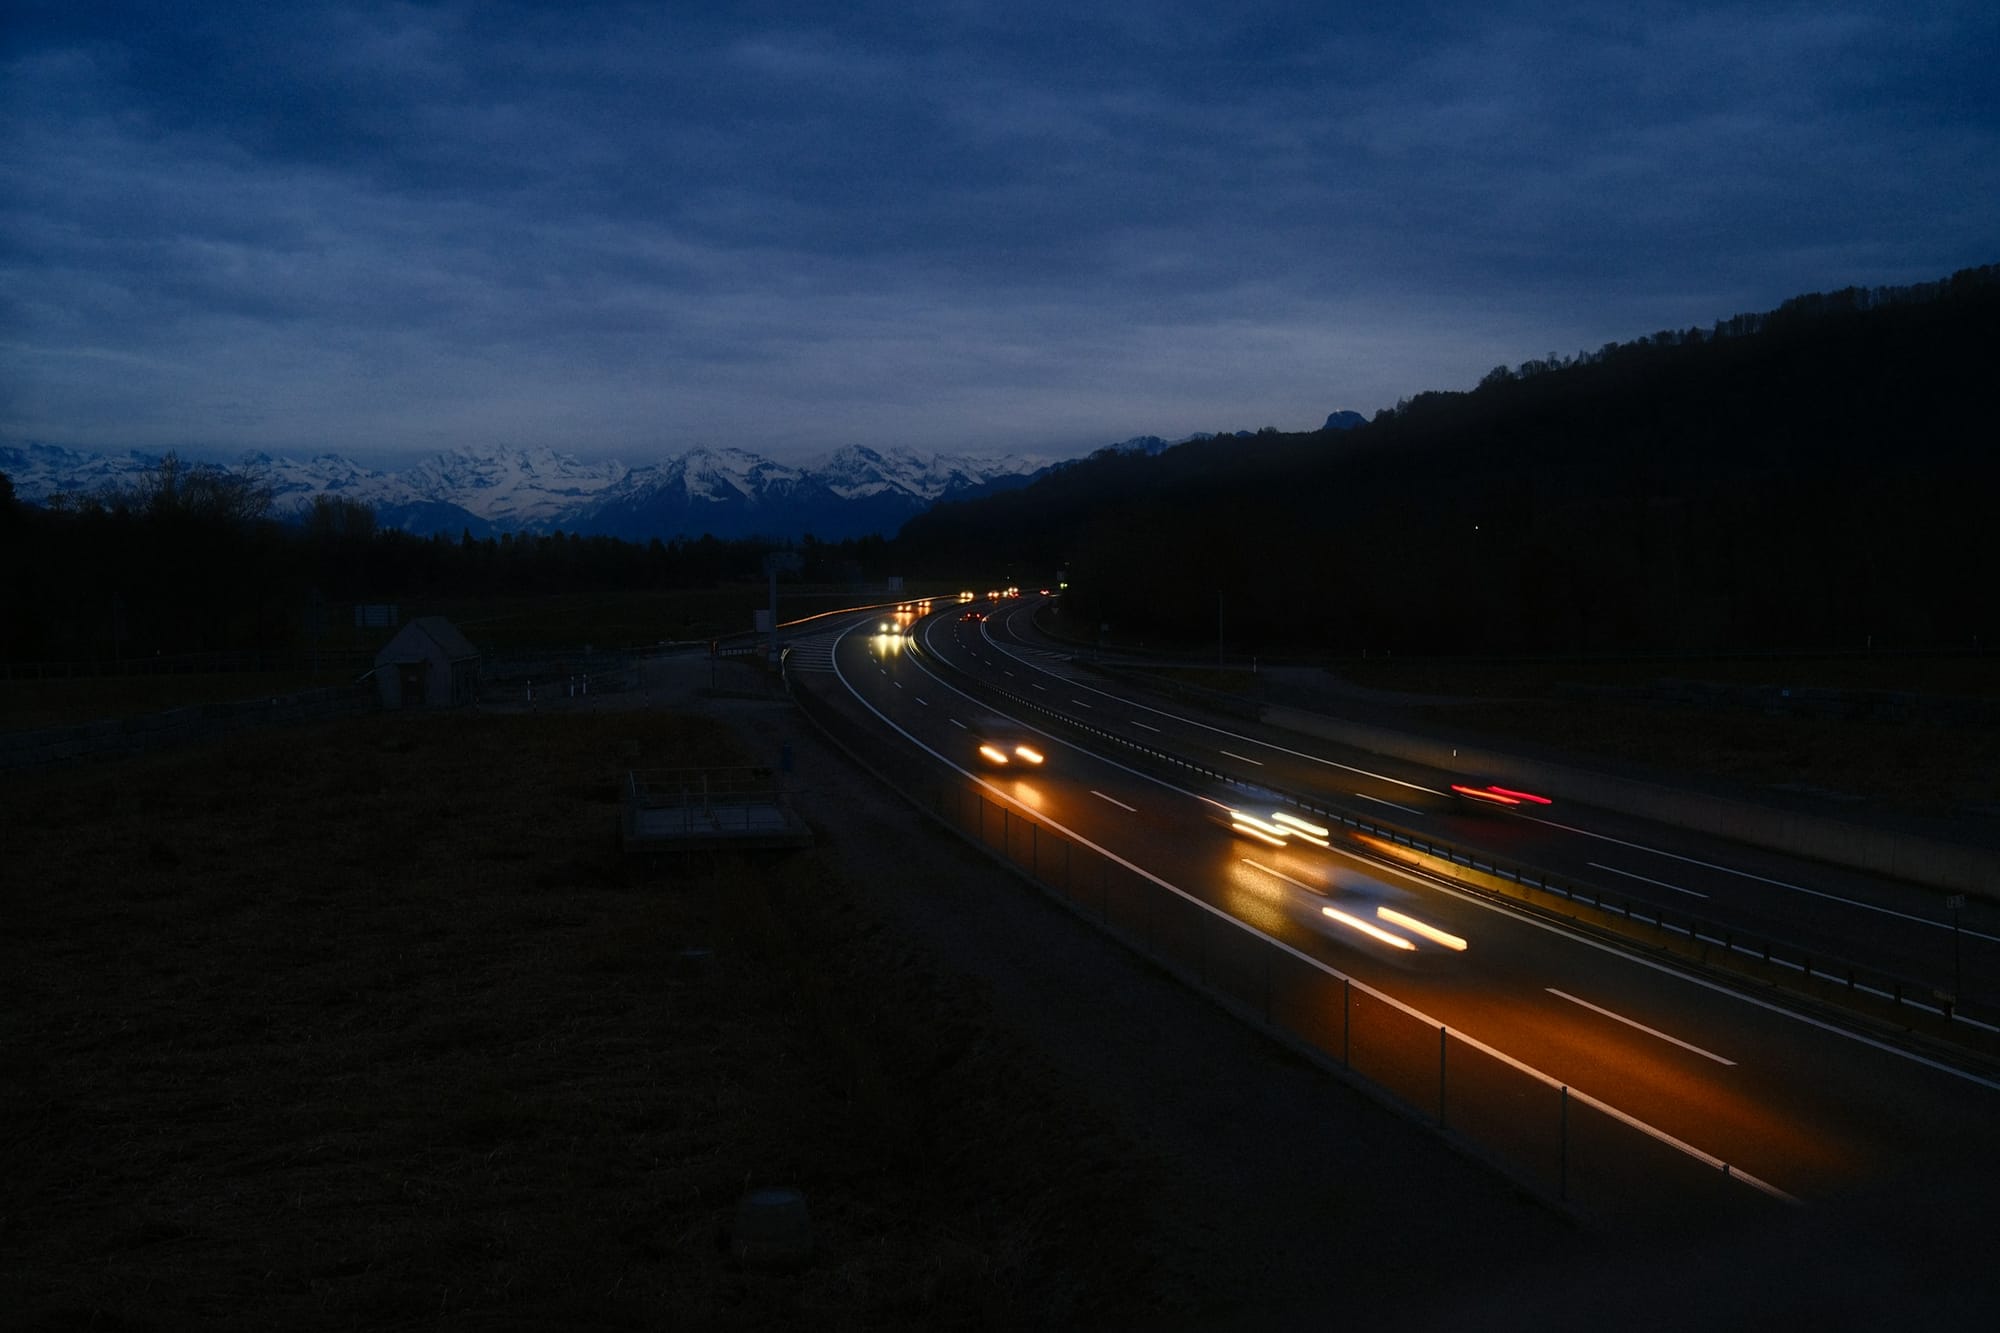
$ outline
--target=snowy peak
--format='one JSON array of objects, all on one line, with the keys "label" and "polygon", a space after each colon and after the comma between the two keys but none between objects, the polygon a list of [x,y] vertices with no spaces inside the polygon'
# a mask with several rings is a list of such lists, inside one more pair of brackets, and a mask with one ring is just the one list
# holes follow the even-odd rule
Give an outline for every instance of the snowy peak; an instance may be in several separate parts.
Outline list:
[{"label": "snowy peak", "polygon": [[529,527],[556,520],[582,502],[591,500],[623,480],[629,470],[615,460],[593,465],[548,448],[517,450],[462,447],[433,456],[388,479],[392,499],[397,502],[424,501],[457,505],[498,525]]},{"label": "snowy peak", "polygon": [[1030,475],[1049,466],[1051,461],[1033,456],[978,457],[923,454],[900,446],[883,451],[851,444],[818,461],[812,469],[817,478],[844,499],[859,499],[895,493],[928,503],[950,494],[1003,477]]},{"label": "snowy peak", "polygon": [[[695,536],[792,538],[810,533],[824,540],[895,533],[901,524],[938,501],[1021,484],[1054,466],[1053,460],[1033,455],[962,455],[852,444],[798,468],[741,449],[701,447],[634,468],[616,461],[588,462],[552,448],[459,447],[425,457],[398,471],[373,470],[329,451],[301,461],[257,452],[218,462],[252,474],[273,489],[276,514],[286,518],[323,495],[370,505],[383,526],[430,534],[568,531],[637,540]],[[41,505],[55,495],[88,496],[131,484],[161,461],[154,453],[105,454],[33,443],[0,447],[0,471],[10,476],[19,499]],[[1103,447],[1102,454],[1154,455],[1174,446],[1148,434]],[[184,454],[190,464],[212,461]]]},{"label": "snowy peak", "polygon": [[690,501],[717,503],[760,500],[769,490],[789,488],[799,480],[799,472],[743,450],[732,448],[697,448],[666,464],[660,474],[662,487],[678,487]]},{"label": "snowy peak", "polygon": [[[796,536],[809,531],[825,539],[892,532],[940,496],[1041,470],[1047,464],[1035,457],[965,457],[850,446],[807,468],[788,466],[738,448],[697,448],[646,466],[587,462],[557,450],[462,447],[431,455],[397,471],[376,471],[329,452],[302,461],[253,452],[221,464],[251,473],[272,487],[277,515],[289,516],[323,495],[371,505],[383,525],[421,532],[578,531],[643,540],[655,536]],[[109,455],[33,444],[0,447],[0,464],[23,501],[45,503],[54,495],[90,496],[131,482],[159,464],[158,454]]]}]

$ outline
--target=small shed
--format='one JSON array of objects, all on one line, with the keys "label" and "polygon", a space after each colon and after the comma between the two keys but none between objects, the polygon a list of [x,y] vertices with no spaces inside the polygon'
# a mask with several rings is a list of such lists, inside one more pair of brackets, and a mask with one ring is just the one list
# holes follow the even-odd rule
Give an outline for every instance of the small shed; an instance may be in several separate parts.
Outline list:
[{"label": "small shed", "polygon": [[462,705],[471,702],[480,661],[477,649],[444,617],[428,616],[411,619],[376,655],[374,675],[383,707],[390,708]]}]

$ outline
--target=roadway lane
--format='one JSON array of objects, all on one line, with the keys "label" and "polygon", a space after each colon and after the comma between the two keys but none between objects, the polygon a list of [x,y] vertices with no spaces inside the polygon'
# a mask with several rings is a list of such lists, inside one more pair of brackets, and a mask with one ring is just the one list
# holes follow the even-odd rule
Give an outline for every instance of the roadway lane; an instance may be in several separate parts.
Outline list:
[{"label": "roadway lane", "polygon": [[1201,714],[1182,703],[1113,686],[1020,632],[1033,604],[1005,603],[987,622],[954,622],[955,633],[934,645],[942,657],[1068,715],[1235,775],[1517,865],[1532,867],[1570,886],[1682,917],[1693,915],[1740,934],[1773,938],[1825,958],[1838,958],[1920,982],[1920,993],[1944,989],[1985,1010],[2000,1009],[2000,906],[1971,898],[1954,914],[1941,893],[1572,804],[1464,813],[1465,803],[1449,794],[1453,775],[1241,719]]},{"label": "roadway lane", "polygon": [[[978,702],[908,651],[900,635],[844,634],[833,653],[834,673],[861,706],[948,765],[976,778],[999,800],[1247,922],[1306,956],[1408,1006],[1410,1031],[1434,1022],[1593,1097],[1790,1195],[1821,1198],[1865,1180],[1900,1177],[1931,1164],[1930,1145],[1990,1141],[1997,1088],[1529,921],[1423,879],[1327,849],[1265,848],[1231,832],[1223,808],[1233,797],[1227,786],[1195,780],[1172,784],[1096,756]],[[1033,740],[1049,757],[1041,768],[995,774],[979,766],[977,742],[992,736]],[[971,653],[976,625],[948,613],[918,626],[934,652],[951,639]],[[1421,943],[1414,951],[1392,948],[1325,914],[1328,907]],[[1468,942],[1462,954],[1433,944],[1381,915],[1383,908]],[[1913,1123],[1928,1127],[1920,1140],[1907,1133]]]}]

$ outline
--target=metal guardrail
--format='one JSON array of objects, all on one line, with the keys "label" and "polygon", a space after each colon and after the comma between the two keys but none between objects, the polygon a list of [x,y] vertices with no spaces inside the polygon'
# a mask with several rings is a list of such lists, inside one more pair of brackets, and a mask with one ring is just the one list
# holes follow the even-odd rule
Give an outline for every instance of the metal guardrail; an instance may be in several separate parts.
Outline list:
[{"label": "metal guardrail", "polygon": [[627,850],[666,850],[676,848],[730,846],[792,847],[810,844],[813,832],[796,810],[778,772],[761,766],[736,768],[633,770],[627,773],[622,837]]}]

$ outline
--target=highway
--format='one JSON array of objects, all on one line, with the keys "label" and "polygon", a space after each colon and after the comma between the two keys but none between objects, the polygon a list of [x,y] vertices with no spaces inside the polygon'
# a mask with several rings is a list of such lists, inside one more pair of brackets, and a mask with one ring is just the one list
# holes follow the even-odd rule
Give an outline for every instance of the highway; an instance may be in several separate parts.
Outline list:
[{"label": "highway", "polygon": [[[1295,830],[1277,847],[1231,818],[1234,810],[1267,819],[1282,806],[1251,801],[1243,783],[1263,778],[1277,791],[1328,793],[1521,863],[1549,863],[1662,895],[1699,896],[1712,912],[1801,925],[1855,948],[1855,931],[1912,953],[1936,946],[1933,926],[1886,885],[1557,807],[1469,816],[1449,794],[1449,778],[1237,721],[1196,718],[1157,699],[1127,699],[1014,626],[1007,607],[974,621],[955,606],[884,633],[876,616],[818,630],[803,657],[809,689],[983,791],[991,802],[1152,882],[1247,924],[1369,1002],[1348,1032],[1355,1066],[1406,1104],[1484,1143],[1539,1136],[1558,1112],[1555,1090],[1623,1126],[1634,1175],[1616,1189],[1621,1216],[1673,1221],[1720,1195],[1778,1209],[1931,1176],[1968,1148],[1993,1145],[2000,1081],[1517,912],[1378,859],[1329,830],[1321,847]],[[1130,748],[1084,744],[1041,712],[1004,708],[963,688],[972,678],[1097,729],[1191,761],[1179,771],[1133,762]],[[1982,915],[1961,940],[1967,969],[1989,974],[1995,933]],[[983,743],[1009,756],[1003,767],[980,756]],[[1043,758],[1031,764],[1012,752],[1025,743]]]},{"label": "highway", "polygon": [[1165,700],[1127,701],[1104,689],[1102,679],[1063,668],[1068,653],[1056,650],[1032,630],[1031,604],[1014,602],[983,624],[982,648],[962,650],[953,660],[965,670],[1000,670],[999,682],[1084,702],[1091,722],[1124,728],[1129,736],[1281,792],[1306,793],[1516,865],[1531,865],[1570,885],[1753,935],[1774,936],[1821,956],[1920,981],[1925,1000],[1936,990],[1952,991],[1968,1007],[2000,1011],[2000,905],[1969,897],[1954,913],[1943,893],[1572,804],[1482,809],[1450,792],[1452,782],[1482,783],[1475,775],[1441,772],[1236,719],[1200,718]]}]

